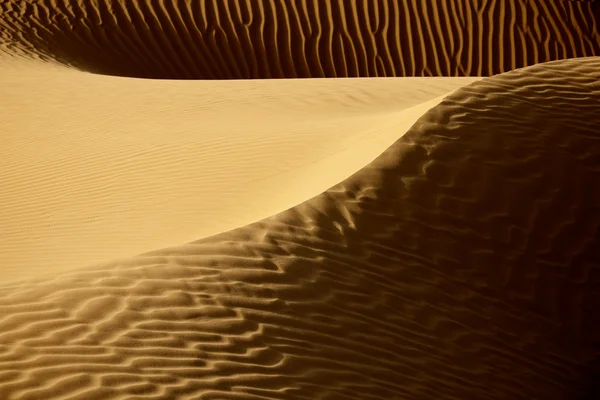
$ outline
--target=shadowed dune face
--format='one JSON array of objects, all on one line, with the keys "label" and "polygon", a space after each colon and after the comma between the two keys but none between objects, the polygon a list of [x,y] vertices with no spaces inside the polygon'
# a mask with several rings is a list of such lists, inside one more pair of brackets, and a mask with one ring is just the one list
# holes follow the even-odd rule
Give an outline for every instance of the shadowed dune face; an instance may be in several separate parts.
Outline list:
[{"label": "shadowed dune face", "polygon": [[589,58],[540,65],[479,81],[456,92],[425,115],[413,128],[367,167],[312,200],[260,222],[182,246],[149,253],[129,260],[29,284],[1,287],[0,297],[0,398],[34,400],[45,398],[92,399],[317,399],[568,400],[583,398],[594,384],[588,369],[598,355],[600,332],[596,312],[600,304],[600,58]]},{"label": "shadowed dune face", "polygon": [[592,2],[545,0],[351,0],[197,0],[60,0],[2,0],[0,4],[0,47],[9,52],[55,60],[83,70],[103,74],[151,78],[200,79],[408,76],[487,76],[542,62],[575,57],[600,55],[600,7]]}]

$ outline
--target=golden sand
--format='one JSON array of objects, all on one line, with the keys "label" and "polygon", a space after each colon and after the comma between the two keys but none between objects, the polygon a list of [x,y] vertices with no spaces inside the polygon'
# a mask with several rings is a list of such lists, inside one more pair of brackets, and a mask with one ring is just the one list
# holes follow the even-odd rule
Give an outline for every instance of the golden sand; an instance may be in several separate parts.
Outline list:
[{"label": "golden sand", "polygon": [[149,78],[198,79],[411,76],[487,76],[538,63],[567,58],[600,55],[600,4],[588,1],[536,0],[101,0],[2,0],[0,4],[0,49],[3,44],[11,54],[33,55],[48,60],[57,60],[84,70],[104,74]]},{"label": "golden sand", "polygon": [[[0,0],[0,400],[266,399],[449,400],[594,400],[600,397],[600,59],[600,55],[599,8],[594,3],[541,0],[340,1]],[[220,78],[321,77],[325,76],[396,76],[376,79],[214,80]],[[208,78],[186,81],[131,78]]]},{"label": "golden sand", "polygon": [[478,78],[434,78],[256,81],[154,81],[103,76],[59,68],[26,67],[19,63],[19,68],[0,68],[0,83],[4,95],[0,100],[0,120],[4,123],[3,140],[8,151],[0,161],[0,205],[2,280],[10,281],[48,272],[65,271],[96,263],[191,241],[252,223],[292,207],[328,189],[372,161],[412,126],[425,111],[439,103],[446,94]]}]

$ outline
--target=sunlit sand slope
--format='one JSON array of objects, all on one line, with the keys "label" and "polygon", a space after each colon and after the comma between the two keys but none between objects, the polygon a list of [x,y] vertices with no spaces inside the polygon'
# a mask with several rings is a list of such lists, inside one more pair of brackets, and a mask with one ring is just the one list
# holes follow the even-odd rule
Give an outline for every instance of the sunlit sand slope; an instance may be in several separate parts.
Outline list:
[{"label": "sunlit sand slope", "polygon": [[600,3],[553,0],[210,0],[1,0],[0,5],[0,47],[9,52],[55,60],[89,71],[112,75],[160,78],[193,78],[212,79],[235,78],[411,76],[486,76],[541,62],[583,56],[600,55]]},{"label": "sunlit sand slope", "polygon": [[414,127],[367,167],[311,200],[263,221],[199,241],[82,271],[0,288],[0,399],[358,399],[549,400],[580,399],[593,382],[588,366],[597,354],[600,275],[600,84],[600,59],[592,58],[539,65],[477,82],[456,92],[424,116]]},{"label": "sunlit sand slope", "polygon": [[0,278],[3,282],[52,272],[63,271],[195,240],[252,223],[288,209],[328,189],[368,164],[406,132],[422,114],[440,102],[446,94],[479,78],[405,78],[381,79],[194,82],[116,78],[21,62],[0,67],[0,120],[2,124],[2,155],[0,162]]}]

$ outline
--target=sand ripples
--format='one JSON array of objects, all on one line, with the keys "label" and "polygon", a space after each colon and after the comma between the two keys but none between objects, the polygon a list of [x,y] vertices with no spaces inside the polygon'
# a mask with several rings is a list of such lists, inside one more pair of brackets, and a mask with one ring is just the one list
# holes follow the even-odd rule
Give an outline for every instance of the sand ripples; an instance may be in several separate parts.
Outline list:
[{"label": "sand ripples", "polygon": [[0,3],[1,46],[13,53],[56,60],[84,70],[105,74],[136,77],[199,79],[405,76],[486,76],[541,62],[575,57],[600,55],[599,29],[600,8],[591,2],[579,2],[536,0],[445,0],[433,1],[411,0],[304,1],[290,0],[228,1],[216,0],[137,0],[52,1],[48,0],[5,0]]},{"label": "sand ripples", "polygon": [[600,303],[600,212],[599,59],[592,58],[541,65],[483,80],[459,90],[425,115],[410,131],[367,167],[315,198],[263,221],[191,243],[47,280],[5,286],[0,292],[0,397],[4,399],[243,399],[571,399],[583,396],[594,377],[588,377],[600,339],[597,319],[593,314]]},{"label": "sand ripples", "polygon": [[[218,235],[94,267],[0,284],[0,400],[70,399],[303,399],[580,400],[597,398],[600,375],[600,179],[600,58],[586,58],[538,65],[483,80],[459,90],[430,111],[372,163],[322,194],[266,219]],[[0,0],[0,49],[12,56],[55,61],[89,72],[132,77],[202,79],[382,76],[487,76],[540,62],[600,54],[599,10],[594,1],[504,0],[375,1],[93,0]],[[354,87],[330,94],[324,85],[320,104],[309,97],[292,99],[290,108],[301,124],[303,107],[331,108],[333,114],[370,109],[373,120],[383,115],[377,102]],[[19,226],[21,196],[14,195],[6,219]],[[278,93],[270,95],[261,84],[262,107],[277,109]],[[5,174],[13,188],[21,184],[17,174],[40,169],[14,168]],[[27,135],[8,135],[5,142],[16,146],[32,145]],[[174,82],[168,82],[155,96],[178,95]],[[69,71],[103,86],[109,78]],[[226,97],[239,110],[247,92]],[[55,254],[40,251],[40,271]],[[185,132],[174,133],[179,147],[186,149]],[[165,179],[153,187],[162,190],[172,181]],[[177,149],[164,157],[175,160],[182,152]],[[124,138],[118,142],[124,147],[138,143]],[[389,88],[382,88],[380,97],[391,96]],[[214,149],[232,149],[215,141]],[[139,210],[141,220],[147,219],[148,210]]]}]

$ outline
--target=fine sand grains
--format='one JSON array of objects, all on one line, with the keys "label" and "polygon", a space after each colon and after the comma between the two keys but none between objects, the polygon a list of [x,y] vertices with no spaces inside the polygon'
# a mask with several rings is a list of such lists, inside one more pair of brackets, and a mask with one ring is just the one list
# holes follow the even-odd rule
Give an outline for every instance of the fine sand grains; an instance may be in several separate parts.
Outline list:
[{"label": "fine sand grains", "polygon": [[90,74],[61,67],[51,68],[42,62],[6,61],[0,68],[0,120],[2,124],[2,155],[0,162],[0,279],[4,282],[42,274],[65,271],[192,241],[259,221],[316,196],[368,164],[406,132],[423,113],[440,102],[445,95],[479,78],[413,78],[318,80],[177,81],[122,78]]},{"label": "fine sand grains", "polygon": [[600,298],[600,133],[600,58],[589,58],[544,64],[481,80],[450,95],[374,161],[338,185],[296,207],[256,223],[198,241],[90,269],[0,288],[0,399],[318,399],[565,400],[582,398],[595,378],[589,370],[599,345],[597,312]]},{"label": "fine sand grains", "polygon": [[488,76],[536,63],[575,57],[600,55],[600,3],[550,0],[216,0],[0,0],[0,48],[8,52],[54,60],[91,72],[129,77],[203,79],[329,77],[418,76]]}]

